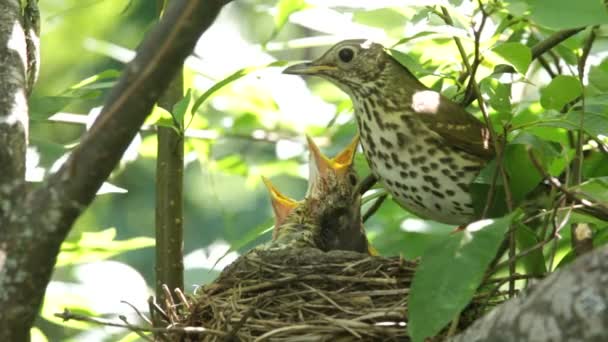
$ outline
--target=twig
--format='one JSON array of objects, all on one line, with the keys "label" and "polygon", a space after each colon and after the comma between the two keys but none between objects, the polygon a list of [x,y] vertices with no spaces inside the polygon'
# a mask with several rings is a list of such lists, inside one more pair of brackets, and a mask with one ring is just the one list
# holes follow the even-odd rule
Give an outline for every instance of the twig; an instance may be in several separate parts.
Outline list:
[{"label": "twig", "polygon": [[[459,37],[454,36],[453,39],[457,47],[462,59],[463,63],[465,67],[465,72],[471,75],[471,66],[468,60],[468,58],[465,50]],[[454,27],[454,23],[446,7],[441,5],[442,18],[446,24]]]},{"label": "twig", "polygon": [[[583,27],[581,28],[569,29],[556,32],[552,35],[536,44],[531,48],[532,60],[534,60],[561,43],[567,39],[585,29]],[[495,74],[504,73],[514,73],[517,71],[511,66],[504,65],[506,66],[497,67],[495,70]]]},{"label": "twig", "polygon": [[551,69],[551,65],[546,61],[544,57],[540,56],[537,58],[539,63],[547,73],[552,79],[556,77],[558,75]]},{"label": "twig", "polygon": [[153,321],[155,321],[154,318],[154,314],[155,312],[160,314],[164,320],[168,323],[170,322],[170,319],[168,315],[164,311],[156,302],[155,298],[151,296],[150,298],[149,296],[148,303],[149,303],[151,316],[153,317]]},{"label": "twig", "polygon": [[483,283],[485,284],[499,283],[503,284],[509,280],[511,279],[518,280],[524,280],[531,279],[542,278],[542,275],[528,274],[522,274],[516,273],[510,276],[504,277],[491,278]]},{"label": "twig", "polygon": [[223,341],[229,342],[234,340],[238,332],[244,325],[249,318],[254,313],[257,308],[257,304],[262,297],[274,296],[277,291],[275,290],[265,295],[256,297],[256,305],[251,305],[249,309],[245,312],[241,318],[234,326],[228,334],[224,336]]},{"label": "twig", "polygon": [[162,283],[161,288],[163,295],[164,293],[165,309],[166,309],[168,313],[170,318],[170,322],[173,324],[178,321],[177,315],[175,309],[175,303],[172,296],[171,291],[167,285]]},{"label": "twig", "polygon": [[[584,92],[581,95],[581,112],[577,136],[576,151],[572,166],[573,181],[570,184],[571,187],[582,183],[583,155],[583,146],[585,110],[585,97]],[[576,256],[581,255],[592,249],[593,245],[591,231],[587,225],[582,223],[575,223],[571,225],[571,240],[572,248]],[[582,52],[577,65],[579,80],[582,89],[584,89],[584,76],[586,63],[594,41],[596,36],[595,31],[597,27],[592,27],[583,47]]]},{"label": "twig", "polygon": [[480,46],[481,34],[482,32],[488,17],[488,14],[485,10],[481,1],[481,0],[478,1],[478,6],[481,13],[482,14],[481,21],[478,28],[476,30],[473,26],[474,42],[474,57],[472,65],[470,70],[469,81],[466,88],[464,97],[462,102],[463,106],[466,106],[472,102],[476,98],[481,98],[481,93],[476,83],[475,76],[478,68],[482,60],[480,52]]},{"label": "twig", "polygon": [[377,199],[375,201],[372,205],[365,213],[362,218],[362,221],[365,223],[381,206],[388,196],[387,194],[383,194]]},{"label": "twig", "polygon": [[[493,128],[491,120],[487,112],[482,96],[475,78],[475,73],[480,61],[480,53],[479,49],[480,39],[480,35],[488,15],[483,8],[483,4],[479,0],[479,7],[482,14],[482,20],[478,29],[474,30],[475,40],[475,56],[473,64],[471,77],[465,94],[469,94],[469,87],[475,88],[473,94],[477,96],[477,101],[495,149],[496,155],[496,166],[502,177],[503,184],[507,205],[509,211],[513,211],[513,204],[512,197],[509,186],[508,177],[504,168],[503,160],[504,154],[504,148],[499,143]],[[509,259],[515,257],[515,233],[512,229],[509,235]],[[509,281],[509,293],[512,298],[515,293],[515,286],[514,281]],[[509,269],[510,274],[515,274],[515,264],[510,264]],[[506,139],[506,131],[503,138]],[[487,203],[485,209],[487,209]]]},{"label": "twig", "polygon": [[535,59],[567,39],[585,29],[585,27],[581,27],[579,28],[569,29],[556,32],[544,40],[540,42],[531,48],[532,58]]},{"label": "twig", "polygon": [[[549,183],[563,193],[566,197],[569,200],[582,205],[585,209],[589,209],[593,212],[597,212],[599,214],[604,215],[608,218],[608,207],[607,207],[600,203],[594,203],[589,200],[584,198],[580,198],[577,194],[569,190],[562,185],[559,180],[552,176],[548,174],[546,170],[542,166],[536,157],[531,149],[529,149],[528,152],[529,157],[532,162],[534,166],[541,174],[545,178],[549,181]],[[603,219],[603,217],[598,217]]]},{"label": "twig", "polygon": [[[503,267],[507,265],[515,265],[516,261],[524,257],[540,248],[544,247],[545,245],[554,240],[555,236],[553,235],[546,239],[525,250],[514,256],[514,257],[497,264],[488,274],[493,274],[497,271]],[[513,274],[512,273],[508,277],[514,281]]]},{"label": "twig", "polygon": [[177,297],[185,307],[189,310],[190,309],[190,305],[188,301],[188,300],[183,292],[180,288],[176,288],[175,287],[174,292],[177,296]]},{"label": "twig", "polygon": [[109,326],[128,329],[132,331],[149,332],[153,333],[157,332],[166,333],[175,333],[198,334],[206,334],[220,336],[225,336],[225,332],[201,327],[179,327],[175,326],[164,328],[137,326],[129,324],[121,323],[101,318],[93,317],[74,313],[67,309],[66,309],[61,313],[55,313],[54,316],[63,319],[63,321],[73,320],[91,323],[105,326]]},{"label": "twig", "polygon": [[119,301],[129,306],[135,311],[138,316],[139,317],[147,323],[151,325],[152,325],[152,321],[146,316],[139,311],[134,305],[126,301]]},{"label": "twig", "polygon": [[352,195],[357,196],[362,195],[367,191],[372,188],[377,181],[377,178],[372,174],[370,174],[356,185]]}]

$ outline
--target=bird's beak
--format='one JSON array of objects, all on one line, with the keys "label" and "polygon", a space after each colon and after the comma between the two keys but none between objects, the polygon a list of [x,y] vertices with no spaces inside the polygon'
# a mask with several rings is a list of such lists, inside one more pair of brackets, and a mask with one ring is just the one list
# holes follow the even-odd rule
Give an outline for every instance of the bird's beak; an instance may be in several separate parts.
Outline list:
[{"label": "bird's beak", "polygon": [[359,141],[359,136],[357,135],[346,148],[333,158],[329,158],[322,154],[318,147],[310,137],[306,136],[310,153],[310,168],[309,182],[311,186],[313,180],[327,178],[330,173],[334,173],[339,177],[344,177],[354,161],[354,158]]},{"label": "bird's beak", "polygon": [[320,73],[324,71],[329,71],[336,70],[338,67],[327,65],[318,65],[313,62],[309,62],[305,63],[301,63],[293,65],[287,68],[283,72],[284,74],[301,75],[315,75]]},{"label": "bird's beak", "polygon": [[286,219],[289,214],[297,207],[298,203],[294,200],[282,194],[266,177],[262,177],[263,182],[266,186],[271,198],[271,203],[275,217],[275,225],[273,231],[273,240],[276,238],[278,231],[283,223]]}]

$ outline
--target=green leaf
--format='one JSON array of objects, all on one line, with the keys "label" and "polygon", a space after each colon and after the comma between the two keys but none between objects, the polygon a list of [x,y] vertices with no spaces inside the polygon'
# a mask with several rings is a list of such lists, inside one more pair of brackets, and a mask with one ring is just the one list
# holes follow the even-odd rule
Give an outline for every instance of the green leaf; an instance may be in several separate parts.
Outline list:
[{"label": "green leaf", "polygon": [[604,205],[608,205],[608,177],[598,177],[584,182],[577,186],[572,188],[572,190],[576,190],[582,193],[588,195],[584,197],[588,197],[594,200],[602,202]]},{"label": "green leaf", "polygon": [[416,39],[437,33],[433,31],[422,31],[413,35],[405,37],[399,40],[398,42],[391,46],[391,50],[392,49],[400,45]]},{"label": "green leaf", "polygon": [[450,235],[430,248],[423,256],[412,281],[411,292],[409,298],[409,333],[413,341],[422,341],[426,338],[435,336],[448,322],[453,319],[468,305],[484,277],[485,272],[489,264],[494,257],[515,214],[515,213],[502,218],[482,220],[469,225],[464,231]]},{"label": "green leaf", "polygon": [[235,133],[249,133],[256,129],[257,129],[261,126],[260,119],[257,115],[250,113],[246,113],[241,115],[235,119],[233,124],[230,130]]},{"label": "green leaf", "polygon": [[582,94],[582,90],[581,85],[578,79],[572,76],[557,75],[549,84],[549,85],[541,90],[541,104],[544,108],[549,109],[561,110],[565,105],[575,99]]},{"label": "green leaf", "polygon": [[227,85],[252,72],[262,69],[270,67],[283,67],[289,63],[285,61],[277,61],[261,66],[257,66],[249,67],[238,70],[224,79],[218,82],[212,86],[199,97],[197,99],[192,107],[191,112],[194,115],[198,109],[209,97],[222,88]]},{"label": "green leaf", "polygon": [[410,71],[420,75],[432,75],[433,73],[426,69],[421,66],[418,62],[408,55],[394,49],[386,49],[386,52],[396,60],[402,65]]},{"label": "green leaf", "polygon": [[416,218],[406,218],[401,224],[400,233],[401,231],[402,239],[400,253],[402,253],[405,259],[412,260],[423,255],[428,249],[433,247],[439,241],[444,240],[447,235],[454,230],[454,226],[439,223],[434,221],[424,220]]},{"label": "green leaf", "polygon": [[[496,160],[494,159],[489,162],[480,172],[470,186],[471,193],[473,200],[474,213],[480,218],[488,206],[487,217],[498,217],[503,215],[508,211],[505,199],[505,194],[502,179],[498,173],[495,177],[496,169]],[[488,204],[488,195],[493,181],[495,182],[494,195],[491,202]]]},{"label": "green leaf", "polygon": [[520,74],[525,75],[526,72],[532,60],[532,54],[530,48],[520,43],[512,42],[507,42],[509,43],[504,43],[493,48],[493,51],[498,55],[508,64],[512,65]]},{"label": "green leaf", "polygon": [[[540,275],[544,275],[547,271],[542,248],[537,248],[537,249],[521,258],[518,262],[522,264],[527,274]],[[524,251],[536,245],[540,242],[538,238],[534,232],[524,224],[517,224],[515,232],[516,241],[519,251]]]},{"label": "green leaf", "polygon": [[231,154],[217,161],[216,161],[214,170],[216,168],[229,174],[233,174],[245,176],[248,172],[248,166],[240,154]]},{"label": "green leaf", "polygon": [[403,26],[398,24],[407,22],[409,18],[404,15],[400,9],[387,7],[376,9],[370,9],[362,11],[355,11],[353,14],[352,20],[356,23],[371,27],[377,27],[383,29],[388,36],[402,36],[403,30]]},{"label": "green leaf", "polygon": [[191,90],[192,89],[188,89],[184,97],[180,100],[173,106],[171,115],[175,121],[183,132],[184,119],[185,115],[188,111],[188,109],[191,104],[192,97]]},{"label": "green leaf", "polygon": [[93,76],[89,77],[70,87],[70,90],[74,90],[83,88],[87,88],[93,84],[103,80],[112,79],[117,79],[120,75],[120,71],[112,69],[108,69],[97,74]]},{"label": "green leaf", "polygon": [[552,144],[526,132],[521,132],[510,142],[505,151],[504,165],[509,176],[509,186],[515,207],[524,199],[526,195],[540,183],[542,176],[529,158],[528,150],[532,150],[535,156],[545,170],[550,170],[561,173],[561,169],[555,169],[553,165],[559,155],[557,150]]},{"label": "green leaf", "polygon": [[[546,116],[535,122],[529,123],[528,126],[545,127],[557,127],[569,130],[577,130],[580,128],[581,116],[581,111],[572,111],[564,115],[558,115]],[[594,136],[605,135],[608,130],[608,115],[588,112],[584,113],[583,127],[583,131],[589,135]]]},{"label": "green leaf", "polygon": [[[521,132],[506,146],[503,159],[503,164],[509,180],[509,185],[514,207],[518,206],[528,193],[537,187],[543,177],[533,164],[528,155],[528,150],[531,149],[543,168],[553,175],[560,173],[566,164],[562,158],[558,158],[559,154],[553,144],[526,132]],[[481,214],[486,206],[487,196],[496,168],[496,161],[492,160],[480,173],[470,186],[473,196],[473,205],[476,213]],[[502,178],[500,174],[497,174],[494,201],[489,205],[488,217],[502,216],[508,212]]]},{"label": "green leaf", "polygon": [[608,92],[608,58],[606,58],[599,65],[591,66],[589,74],[589,84],[595,87],[599,90],[605,93]]},{"label": "green leaf", "polygon": [[157,105],[155,105],[152,110],[152,111],[143,124],[165,127],[174,129],[179,135],[181,132],[181,128],[177,126],[177,124],[171,113],[163,108]]},{"label": "green leaf", "polygon": [[[306,1],[302,0],[279,0],[276,7],[276,15],[274,16],[275,32],[279,32],[285,24],[291,14],[300,10],[306,7]],[[277,34],[275,33],[273,36]]]},{"label": "green leaf", "polygon": [[35,120],[44,120],[60,111],[71,103],[76,101],[77,99],[73,97],[69,96],[45,96],[41,97],[31,97],[29,100],[30,119]]},{"label": "green leaf", "polygon": [[510,98],[511,94],[511,85],[502,83],[493,77],[488,77],[483,79],[480,83],[480,89],[482,93],[487,94],[489,98],[488,103],[496,110],[500,112],[505,112],[510,113],[512,109]]},{"label": "green leaf", "polygon": [[507,11],[511,14],[516,17],[519,17],[524,16],[529,9],[529,4],[524,0],[505,0],[505,7]]},{"label": "green leaf", "polygon": [[565,29],[604,24],[608,23],[608,12],[605,5],[602,0],[586,0],[582,1],[562,0],[529,0],[530,12],[530,16],[532,20],[541,25],[554,29]]},{"label": "green leaf", "polygon": [[[608,134],[608,114],[585,112],[583,119],[583,130],[590,135],[593,136],[605,135]],[[567,113],[564,120],[571,123],[576,126],[576,128],[580,127],[581,117],[582,113],[579,111],[572,111]]]},{"label": "green leaf", "polygon": [[116,228],[109,228],[98,232],[84,232],[79,240],[74,242],[67,241],[62,244],[60,253],[58,257],[56,266],[64,266],[91,262],[106,259],[121,253],[133,250],[155,246],[155,239],[147,237],[140,237],[124,240],[114,240],[116,236]]}]

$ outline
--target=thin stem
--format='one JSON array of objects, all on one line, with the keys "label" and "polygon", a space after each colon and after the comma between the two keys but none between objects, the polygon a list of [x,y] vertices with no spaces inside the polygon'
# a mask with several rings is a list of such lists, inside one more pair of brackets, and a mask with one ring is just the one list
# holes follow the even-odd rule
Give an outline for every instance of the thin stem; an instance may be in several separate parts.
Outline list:
[{"label": "thin stem", "polygon": [[106,319],[88,316],[74,313],[67,309],[66,309],[61,313],[55,313],[54,316],[63,319],[64,321],[73,320],[85,322],[99,325],[123,328],[133,331],[158,333],[156,332],[167,333],[177,333],[200,334],[205,334],[219,336],[225,336],[226,332],[200,327],[180,327],[174,326],[165,328],[161,328],[138,326],[130,324],[120,323]]},{"label": "thin stem", "polygon": [[381,206],[388,196],[387,194],[383,194],[377,199],[375,201],[372,205],[365,213],[362,218],[362,222],[366,222]]}]

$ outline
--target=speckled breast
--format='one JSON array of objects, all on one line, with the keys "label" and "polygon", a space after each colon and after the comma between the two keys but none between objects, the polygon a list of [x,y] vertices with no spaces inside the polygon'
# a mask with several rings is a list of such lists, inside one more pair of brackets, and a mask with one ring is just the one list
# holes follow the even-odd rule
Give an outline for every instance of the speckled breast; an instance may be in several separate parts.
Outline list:
[{"label": "speckled breast", "polygon": [[[483,163],[474,156],[446,144],[440,136],[426,127],[424,123],[417,119],[406,104],[399,106],[373,96],[365,98],[361,103],[355,103],[355,112],[360,133],[363,150],[373,172],[382,182],[393,198],[405,208],[418,216],[449,224],[468,224],[473,218],[474,214],[469,186],[481,169]],[[386,107],[391,111],[382,111]]]}]

